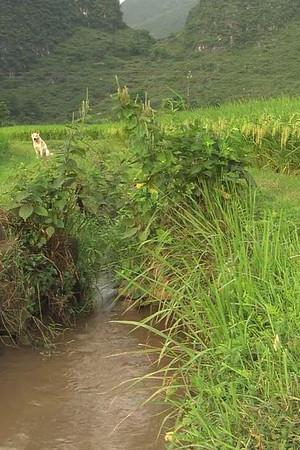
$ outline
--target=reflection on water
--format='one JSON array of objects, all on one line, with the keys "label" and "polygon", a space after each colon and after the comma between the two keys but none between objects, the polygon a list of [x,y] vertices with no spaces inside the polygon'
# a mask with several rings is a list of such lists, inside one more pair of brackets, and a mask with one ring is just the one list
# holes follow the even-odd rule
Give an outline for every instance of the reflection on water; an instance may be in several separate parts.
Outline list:
[{"label": "reflection on water", "polygon": [[[119,384],[129,379],[149,373],[151,361],[145,355],[129,353],[137,351],[139,342],[146,340],[141,334],[129,334],[127,327],[109,322],[120,317],[120,313],[117,310],[103,313],[99,312],[79,326],[77,330],[68,334],[51,357],[26,349],[5,349],[0,358],[0,450],[143,450],[159,450],[165,448],[162,439],[157,439],[161,419],[159,406],[150,405],[140,406],[151,393],[151,385],[140,385],[132,389],[121,387],[115,389]],[[139,320],[139,313],[130,311],[128,320]]]}]

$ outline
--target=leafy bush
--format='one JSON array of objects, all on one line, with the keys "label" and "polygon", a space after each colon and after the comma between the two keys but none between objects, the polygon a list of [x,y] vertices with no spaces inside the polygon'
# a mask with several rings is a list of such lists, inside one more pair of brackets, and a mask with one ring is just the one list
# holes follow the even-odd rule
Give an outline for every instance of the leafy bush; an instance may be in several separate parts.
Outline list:
[{"label": "leafy bush", "polygon": [[173,112],[184,111],[187,109],[185,99],[180,95],[175,93],[174,97],[170,97],[163,99],[162,106],[163,110]]},{"label": "leafy bush", "polygon": [[135,188],[131,193],[131,197],[134,227],[132,231],[141,232],[144,236],[145,228],[154,215],[160,216],[160,221],[167,217],[169,200],[180,203],[187,195],[195,199],[201,200],[203,187],[208,186],[222,188],[231,183],[240,183],[241,179],[248,177],[244,168],[246,156],[243,150],[237,146],[231,147],[229,138],[223,138],[210,132],[196,121],[188,124],[180,124],[176,126],[165,126],[157,120],[155,113],[147,99],[142,103],[138,100],[132,101],[128,92],[127,88],[119,89],[118,96],[121,107],[121,115],[127,124],[126,131],[133,158],[133,164],[136,169],[136,179]]},{"label": "leafy bush", "polygon": [[[100,171],[101,167],[91,167],[87,163],[85,157],[90,148],[82,139],[81,126],[73,125],[68,132],[69,137],[64,146],[51,159],[38,161],[31,169],[22,169],[11,196],[9,212],[3,213],[1,220],[7,238],[0,242],[0,330],[13,337],[30,334],[32,329],[37,330],[45,337],[47,333],[46,325],[66,322],[75,317],[75,313],[89,306],[88,297],[83,296],[91,287],[93,278],[99,267],[100,253],[90,251],[89,247],[98,247],[96,240],[101,235],[95,233],[93,241],[83,238],[85,233],[89,233],[93,222],[101,230],[100,213],[106,214],[106,210],[102,207],[104,193],[108,190],[104,173]],[[93,255],[83,265],[80,253]]]}]

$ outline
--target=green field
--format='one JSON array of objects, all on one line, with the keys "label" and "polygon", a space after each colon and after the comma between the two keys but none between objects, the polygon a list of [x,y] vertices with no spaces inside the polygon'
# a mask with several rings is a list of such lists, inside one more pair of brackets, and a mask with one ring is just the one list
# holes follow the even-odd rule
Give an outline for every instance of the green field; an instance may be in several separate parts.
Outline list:
[{"label": "green field", "polygon": [[[80,230],[85,255],[96,270],[104,264],[114,268],[122,286],[122,294],[137,300],[137,304],[152,304],[154,313],[140,325],[158,334],[161,339],[160,359],[168,362],[154,376],[165,378],[161,393],[171,408],[171,426],[166,438],[168,448],[233,449],[295,450],[300,448],[299,427],[299,355],[300,273],[299,256],[300,196],[299,99],[282,98],[277,100],[232,104],[219,107],[169,114],[147,115],[144,109],[133,125],[125,121],[103,125],[86,125],[80,128],[80,140],[75,140],[73,146],[84,151],[82,170],[87,170],[87,179],[80,178],[80,183],[92,183],[93,189],[103,196],[96,201],[102,204],[96,215],[86,215],[88,227]],[[4,200],[20,187],[14,184],[15,174],[24,171],[47,170],[47,166],[38,166],[30,142],[30,132],[37,127],[55,154],[59,154],[68,133],[62,125],[2,128],[1,133],[8,140],[6,152],[1,146],[0,196]],[[230,167],[235,162],[243,166],[256,182],[257,187],[248,187],[243,179],[232,178]],[[208,168],[198,176],[194,166],[203,163]],[[100,259],[95,257],[94,248],[102,250]],[[35,175],[31,174],[30,183],[36,187]],[[78,220],[79,210],[71,219]],[[218,152],[220,160],[216,160],[214,152]]]},{"label": "green field", "polygon": [[[171,113],[158,113],[164,126],[172,128],[181,123],[197,122],[199,128],[203,126],[217,135],[231,135],[236,132],[235,139],[242,139],[233,145],[243,145],[246,151],[257,158],[255,162],[264,167],[269,166],[282,172],[297,171],[299,167],[300,109],[300,98],[281,97],[269,100],[254,100],[246,102],[228,103],[221,106]],[[31,133],[38,129],[45,140],[62,140],[66,138],[69,127],[59,124],[48,125],[40,124],[38,125],[24,125],[1,128],[1,135],[6,136],[11,142],[18,142],[23,141],[29,143]],[[108,138],[119,138],[122,142],[123,124],[110,122],[105,124],[83,125],[84,133],[86,137],[95,141],[102,141]]]}]

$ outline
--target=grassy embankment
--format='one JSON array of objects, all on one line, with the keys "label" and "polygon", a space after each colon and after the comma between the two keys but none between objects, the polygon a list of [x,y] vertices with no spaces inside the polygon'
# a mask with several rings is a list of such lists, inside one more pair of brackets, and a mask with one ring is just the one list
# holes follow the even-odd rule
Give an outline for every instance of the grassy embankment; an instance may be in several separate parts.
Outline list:
[{"label": "grassy embankment", "polygon": [[[258,102],[178,114],[166,117],[163,122],[170,131],[181,122],[197,119],[219,134],[226,135],[232,151],[240,147],[246,152],[258,189],[251,193],[243,189],[242,194],[227,191],[225,187],[202,193],[201,202],[184,198],[179,203],[170,198],[166,216],[160,208],[161,219],[155,233],[140,235],[137,243],[134,233],[127,233],[126,239],[135,251],[128,247],[126,257],[121,262],[122,275],[129,281],[127,291],[129,295],[137,291],[146,301],[159,306],[158,311],[145,322],[144,326],[155,330],[157,325],[163,341],[162,355],[168,355],[169,364],[160,375],[166,375],[166,399],[175,410],[176,424],[174,431],[167,434],[168,445],[172,448],[233,449],[299,449],[299,334],[298,330],[299,308],[299,240],[298,231],[300,220],[299,200],[300,182],[297,176],[300,159],[298,147],[299,134],[297,111],[300,102],[278,100],[267,103]],[[15,162],[28,162],[25,146],[17,141],[27,129],[11,129],[13,158],[9,169],[6,160],[0,162],[6,168],[6,181],[15,169]],[[131,214],[125,209],[112,226],[110,236],[116,236],[116,228]],[[151,192],[138,202],[156,199],[158,192],[151,185]],[[123,145],[119,142],[113,158],[122,160]],[[133,178],[124,185],[127,189],[139,180],[137,172],[131,172]],[[121,247],[126,249],[126,243],[123,238]],[[101,150],[94,141],[96,152]]]},{"label": "grassy embankment", "polygon": [[137,292],[148,303],[158,306],[158,310],[144,322],[144,326],[160,335],[164,344],[159,357],[167,356],[170,362],[166,368],[152,375],[165,377],[165,390],[167,402],[175,408],[176,426],[165,436],[170,449],[191,448],[212,449],[298,449],[300,445],[299,434],[299,339],[298,322],[300,310],[299,295],[299,227],[300,221],[298,172],[300,167],[298,115],[298,101],[290,102],[273,101],[230,106],[175,115],[169,123],[197,118],[220,135],[226,134],[231,151],[242,145],[248,156],[250,168],[258,186],[254,191],[230,191],[226,185],[203,190],[200,202],[188,198],[179,203],[171,197],[165,214],[160,208],[160,229],[141,244],[141,258],[124,272],[129,284],[129,292]]}]

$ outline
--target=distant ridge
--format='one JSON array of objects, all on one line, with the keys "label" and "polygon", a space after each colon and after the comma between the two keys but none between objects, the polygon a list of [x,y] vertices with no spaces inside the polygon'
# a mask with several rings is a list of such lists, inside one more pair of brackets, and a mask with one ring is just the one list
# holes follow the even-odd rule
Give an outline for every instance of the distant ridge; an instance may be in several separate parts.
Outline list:
[{"label": "distant ridge", "polygon": [[163,38],[182,29],[184,25],[189,12],[191,8],[199,3],[199,0],[126,0],[121,6],[124,16],[125,23],[134,28],[139,29],[147,29],[155,38]]}]

